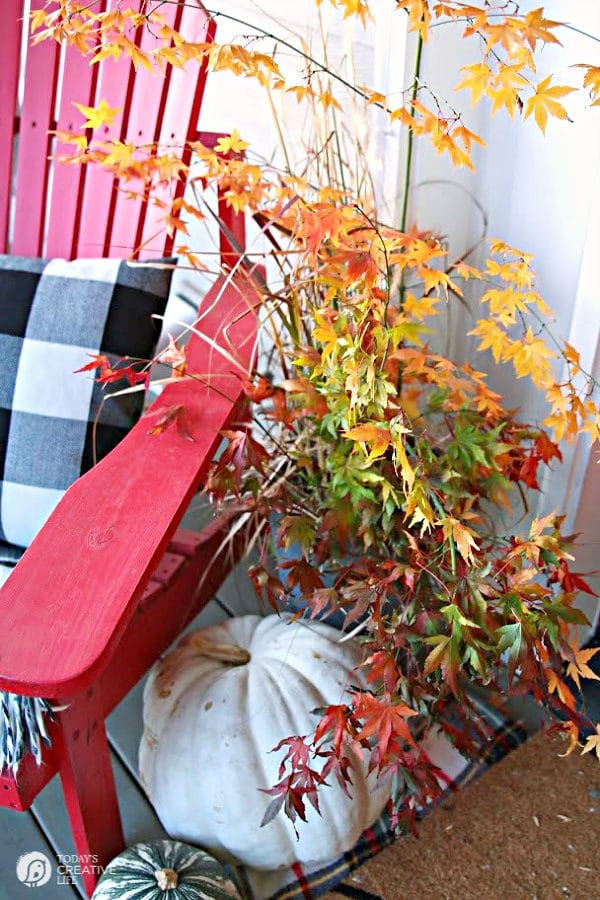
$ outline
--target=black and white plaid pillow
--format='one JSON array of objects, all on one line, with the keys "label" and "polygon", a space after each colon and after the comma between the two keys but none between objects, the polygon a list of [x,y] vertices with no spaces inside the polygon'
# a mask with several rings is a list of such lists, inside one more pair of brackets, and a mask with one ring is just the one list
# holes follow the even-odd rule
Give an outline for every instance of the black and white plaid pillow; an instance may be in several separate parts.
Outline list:
[{"label": "black and white plaid pillow", "polygon": [[73,374],[90,360],[87,354],[104,354],[113,362],[122,356],[150,359],[160,332],[160,322],[151,315],[164,315],[172,273],[170,268],[132,265],[117,259],[49,261],[0,255],[0,540],[21,547],[28,546],[69,485],[92,465],[94,445],[99,459],[113,448],[142,414],[143,392],[128,394],[102,402],[106,395],[104,388],[95,382],[92,374]]}]

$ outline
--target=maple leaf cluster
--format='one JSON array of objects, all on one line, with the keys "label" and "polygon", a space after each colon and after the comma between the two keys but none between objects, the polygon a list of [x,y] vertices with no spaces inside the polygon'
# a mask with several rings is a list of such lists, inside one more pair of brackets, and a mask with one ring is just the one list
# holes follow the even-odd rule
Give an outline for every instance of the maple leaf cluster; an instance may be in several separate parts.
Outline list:
[{"label": "maple leaf cluster", "polygon": [[[326,64],[309,56],[306,77],[301,83],[289,83],[275,61],[277,38],[266,29],[259,29],[261,40],[272,44],[259,50],[242,43],[186,40],[178,7],[185,8],[185,2],[169,4],[168,12],[160,0],[150,0],[140,9],[118,5],[99,13],[90,5],[71,0],[52,0],[30,15],[34,43],[50,39],[73,44],[94,63],[129,58],[136,69],[165,71],[166,65],[181,68],[194,64],[215,72],[228,71],[240,77],[251,78],[270,91],[293,96],[300,102],[308,100],[325,109],[344,110],[343,101],[334,88],[346,90],[387,111],[391,122],[398,120],[416,136],[429,138],[437,153],[447,153],[454,165],[474,168],[471,153],[473,144],[484,145],[483,139],[468,128],[460,114],[418,77],[409,88],[395,92],[392,99],[365,85],[353,85],[330,70]],[[561,44],[557,34],[565,24],[546,18],[542,7],[521,14],[518,3],[488,2],[478,4],[459,0],[392,0],[399,15],[406,13],[410,29],[418,32],[420,42],[426,42],[434,25],[450,21],[464,27],[463,38],[476,38],[482,50],[482,61],[462,67],[463,77],[456,89],[469,89],[474,104],[487,97],[494,112],[504,108],[513,116],[517,110],[526,118],[531,116],[544,133],[549,118],[568,119],[569,113],[561,101],[578,88],[552,83],[552,76],[537,78],[536,53],[547,44]],[[355,17],[365,26],[375,18],[369,0],[328,0],[348,18]],[[581,89],[589,94],[592,105],[599,104],[600,67],[585,62],[578,65],[584,70]],[[106,153],[124,169],[127,162],[134,164],[135,148],[109,140],[95,150]],[[87,120],[86,128],[109,122],[96,114]],[[402,94],[402,105],[395,105],[398,93]],[[318,7],[324,0],[315,0]]]},{"label": "maple leaf cluster", "polygon": [[[487,243],[484,264],[472,264],[472,250],[452,260],[445,236],[380,220],[361,151],[350,161],[344,157],[344,131],[336,124],[349,99],[382,109],[414,138],[427,140],[457,166],[473,167],[472,150],[484,143],[447,99],[438,96],[416,73],[414,83],[388,97],[366,86],[351,84],[307,53],[305,77],[298,83],[287,82],[275,59],[276,40],[264,29],[261,44],[187,40],[181,28],[185,4],[144,3],[143,11],[116,3],[102,13],[74,0],[52,0],[32,14],[34,41],[65,40],[97,64],[128,57],[136,69],[196,66],[255,80],[270,93],[306,102],[328,134],[300,171],[262,164],[237,129],[209,146],[197,140],[181,147],[128,140],[118,111],[101,98],[94,107],[78,103],[79,127],[54,132],[56,155],[70,164],[98,166],[113,175],[120,191],[159,210],[164,230],[186,242],[174,247],[183,264],[196,271],[208,268],[189,240],[190,222],[204,223],[205,213],[181,189],[215,187],[222,205],[252,215],[269,242],[279,281],[261,290],[261,352],[255,369],[240,380],[250,415],[222,432],[226,445],[208,473],[206,488],[214,502],[234,507],[260,560],[249,572],[260,600],[278,611],[293,599],[310,619],[335,613],[364,646],[364,661],[349,703],[322,710],[314,735],[285,737],[276,749],[285,753],[264,823],[283,810],[293,822],[304,819],[332,778],[351,791],[352,760],[368,753],[370,769],[398,785],[395,800],[410,814],[440,793],[438,774],[422,750],[422,738],[440,727],[461,752],[472,753],[485,729],[469,689],[476,684],[498,698],[526,691],[555,718],[570,747],[600,754],[600,738],[576,701],[582,678],[597,678],[590,663],[597,651],[578,648],[578,628],[590,624],[576,604],[578,594],[594,592],[572,558],[574,535],[565,535],[558,511],[536,518],[520,533],[517,517],[542,482],[543,471],[562,462],[561,444],[583,435],[600,442],[600,414],[592,392],[598,385],[574,347],[552,335],[550,310],[537,290],[531,255],[495,239]],[[568,120],[567,96],[575,89],[536,72],[542,47],[558,43],[562,24],[548,19],[541,8],[522,13],[518,3],[441,0],[393,0],[424,48],[433,27],[449,19],[481,50],[479,60],[462,68],[458,89],[470,91],[472,100],[532,121],[545,133],[549,119]],[[171,366],[169,378],[206,380],[206,373],[190,371],[183,347],[173,338],[163,355],[147,362],[94,357],[81,371],[97,371],[100,382],[145,385],[152,364]],[[472,303],[480,310],[472,331],[482,366],[452,360],[439,351],[444,309]],[[507,366],[517,379],[529,379],[548,404],[542,422],[524,422],[488,384],[492,366]],[[182,405],[156,412],[149,429],[156,437],[172,426],[190,441]],[[366,0],[327,0],[345,16],[368,24],[376,8]],[[582,88],[594,107],[600,104],[600,67],[582,62]],[[269,559],[272,548],[283,553],[276,568]]]},{"label": "maple leaf cluster", "polygon": [[[564,413],[559,436],[574,439],[583,428],[593,436],[598,410],[591,400],[569,408],[581,362],[576,350],[566,343],[551,349],[538,334],[550,311],[536,289],[531,257],[495,240],[483,271],[459,261],[449,264],[442,244],[433,234],[400,231],[376,223],[358,205],[318,203],[298,203],[276,222],[298,248],[294,273],[288,278],[287,313],[268,366],[289,373],[280,379],[261,373],[246,389],[262,431],[248,448],[246,431],[229,434],[229,453],[214,464],[209,487],[217,502],[233,497],[246,514],[271,521],[272,541],[285,552],[274,571],[268,566],[268,536],[260,541],[262,563],[252,571],[258,596],[276,611],[291,597],[310,619],[334,613],[343,617],[345,631],[360,633],[365,649],[365,685],[346,706],[326,709],[313,737],[290,737],[279,783],[273,789],[268,819],[282,808],[302,820],[332,773],[351,790],[351,760],[362,751],[380,778],[394,774],[400,802],[412,813],[440,790],[432,768],[422,755],[420,736],[433,727],[443,728],[461,750],[474,753],[476,729],[483,728],[468,688],[475,683],[498,695],[528,692],[557,719],[574,748],[592,725],[579,710],[575,692],[583,678],[597,678],[589,663],[596,651],[577,649],[576,628],[590,623],[574,603],[579,592],[594,594],[584,575],[573,568],[573,536],[561,534],[562,517],[554,513],[533,521],[527,535],[501,531],[502,514],[509,516],[515,502],[539,488],[541,470],[562,461],[562,450],[543,425],[522,422],[487,385],[485,373],[434,352],[426,342],[441,304],[461,299],[466,279],[480,284],[481,317],[472,332],[497,363],[511,366],[517,378],[528,378],[550,401],[561,396],[546,424],[557,431],[559,409]],[[457,702],[465,719],[456,732],[449,728],[443,712]],[[553,363],[561,361],[570,373],[563,384],[556,382]]]}]

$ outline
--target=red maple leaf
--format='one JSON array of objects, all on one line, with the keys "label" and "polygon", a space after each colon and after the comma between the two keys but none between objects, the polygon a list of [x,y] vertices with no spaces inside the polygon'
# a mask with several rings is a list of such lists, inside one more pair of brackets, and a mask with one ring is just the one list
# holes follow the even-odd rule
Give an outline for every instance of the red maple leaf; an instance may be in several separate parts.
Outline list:
[{"label": "red maple leaf", "polygon": [[345,705],[331,705],[324,710],[320,723],[315,731],[314,740],[315,747],[322,741],[326,740],[331,742],[334,753],[339,756],[341,754],[343,745],[348,734],[348,707]]},{"label": "red maple leaf", "polygon": [[581,573],[572,572],[569,568],[567,561],[562,559],[556,571],[550,578],[550,582],[554,582],[558,581],[565,592],[569,594],[582,591],[593,596],[598,596],[584,579]]},{"label": "red maple leaf", "polygon": [[400,675],[394,656],[385,650],[380,650],[369,657],[363,664],[365,667],[369,667],[367,678],[367,683],[381,682],[387,694],[391,694],[395,693]]},{"label": "red maple leaf", "polygon": [[526,484],[529,488],[539,490],[539,485],[537,479],[537,468],[541,458],[534,453],[532,453],[524,459],[518,473],[518,478]]},{"label": "red maple leaf", "polygon": [[289,760],[290,768],[294,769],[309,766],[311,750],[306,741],[306,736],[292,736],[283,739],[269,752],[277,752],[286,747],[287,751],[281,762],[279,772],[280,779],[285,772],[286,764]]},{"label": "red maple leaf", "polygon": [[162,407],[158,410],[147,413],[147,417],[158,416],[148,432],[151,435],[157,435],[162,434],[171,424],[188,441],[194,441],[193,437],[186,428],[185,419],[185,410],[183,404],[177,404],[167,407]]},{"label": "red maple leaf", "polygon": [[285,594],[285,590],[280,580],[275,577],[265,568],[259,565],[255,565],[248,568],[248,573],[253,583],[259,601],[266,599],[270,606],[275,612],[279,612],[279,602],[283,601]]},{"label": "red maple leaf", "polygon": [[[107,357],[102,354],[87,354],[91,357],[91,361],[79,369],[75,370],[75,374],[99,369],[100,373],[95,380],[99,383],[105,384],[117,382],[124,378],[131,387],[137,384],[144,384],[147,388],[150,377],[150,370],[144,362],[144,369],[140,370],[136,369],[134,365],[121,365],[119,368],[111,366]],[[117,365],[122,362],[127,361],[128,357],[123,357]],[[136,365],[140,365],[139,361]]]},{"label": "red maple leaf", "polygon": [[275,389],[269,380],[264,376],[260,376],[256,382],[246,381],[243,388],[245,395],[254,402],[259,402],[270,397],[274,394]]},{"label": "red maple leaf", "polygon": [[415,744],[408,725],[406,719],[419,714],[401,701],[393,705],[386,699],[379,699],[368,693],[361,692],[355,695],[353,702],[355,715],[364,724],[356,739],[363,741],[371,737],[376,737],[379,756],[379,764],[382,765],[387,759],[391,740],[397,736],[410,745]]},{"label": "red maple leaf", "polygon": [[289,591],[298,586],[302,593],[306,595],[310,594],[314,591],[323,588],[323,581],[318,571],[303,558],[299,558],[279,563],[278,568],[288,570],[287,583]]},{"label": "red maple leaf", "polygon": [[543,462],[547,464],[554,458],[556,458],[560,461],[562,461],[562,454],[558,446],[552,441],[549,438],[545,432],[541,432],[535,441],[535,452]]},{"label": "red maple leaf", "polygon": [[324,587],[313,592],[307,598],[307,606],[310,611],[310,618],[315,618],[320,615],[329,614],[336,612],[340,609],[339,596],[335,588],[330,588]]}]

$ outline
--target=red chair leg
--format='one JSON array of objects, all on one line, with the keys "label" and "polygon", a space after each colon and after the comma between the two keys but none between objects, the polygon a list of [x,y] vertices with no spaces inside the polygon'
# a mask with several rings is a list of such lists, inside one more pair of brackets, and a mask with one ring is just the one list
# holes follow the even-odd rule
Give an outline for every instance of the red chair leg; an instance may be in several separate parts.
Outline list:
[{"label": "red chair leg", "polygon": [[105,729],[102,705],[98,691],[90,689],[86,694],[75,698],[65,710],[60,713],[61,731],[59,767],[66,805],[70,820],[82,879],[87,893],[91,897],[104,866],[125,847],[107,738]]}]

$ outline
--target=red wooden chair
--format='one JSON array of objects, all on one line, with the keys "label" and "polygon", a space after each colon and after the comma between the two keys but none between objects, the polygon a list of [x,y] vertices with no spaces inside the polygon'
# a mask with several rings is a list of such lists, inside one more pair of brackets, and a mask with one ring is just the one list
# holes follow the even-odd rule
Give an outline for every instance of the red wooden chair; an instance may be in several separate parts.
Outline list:
[{"label": "red wooden chair", "polygon": [[[45,749],[41,767],[28,755],[15,776],[6,771],[0,775],[0,804],[25,811],[52,776],[59,771],[78,853],[97,856],[103,866],[124,847],[104,722],[106,716],[212,596],[235,559],[220,548],[226,524],[218,520],[202,533],[175,531],[220,441],[219,432],[238,414],[242,393],[231,362],[195,336],[188,347],[188,370],[211,373],[211,388],[190,380],[168,385],[151,409],[153,415],[183,403],[190,441],[172,427],[150,436],[148,418],[143,418],[118,447],[70,488],[0,592],[0,690],[47,698],[63,708],[52,728],[52,747]],[[151,239],[160,230],[152,208],[126,200],[108,173],[49,162],[50,128],[72,129],[79,120],[72,100],[94,106],[101,97],[124,110],[118,120],[101,134],[139,143],[198,139],[197,123],[207,72],[172,70],[162,81],[124,60],[92,66],[76,51],[47,41],[27,51],[23,108],[16,109],[23,0],[3,0],[0,45],[3,73],[0,83],[0,251],[63,258],[108,255],[127,256],[130,249],[147,243],[145,255],[169,255],[173,241]],[[249,273],[240,266],[234,277],[220,276],[203,301],[206,309],[218,297],[214,310],[202,319],[202,330],[229,351],[236,346],[242,366],[251,359],[255,328],[253,311],[257,301]],[[161,10],[183,32],[200,41],[213,40],[214,26],[201,5],[166,6]],[[227,231],[220,241],[230,266],[244,246],[244,222],[219,203]],[[7,239],[16,136],[18,143],[11,242]],[[85,889],[91,894],[97,877],[84,875]],[[32,0],[33,9],[43,6],[45,0]],[[152,40],[145,31],[136,40]]]}]

